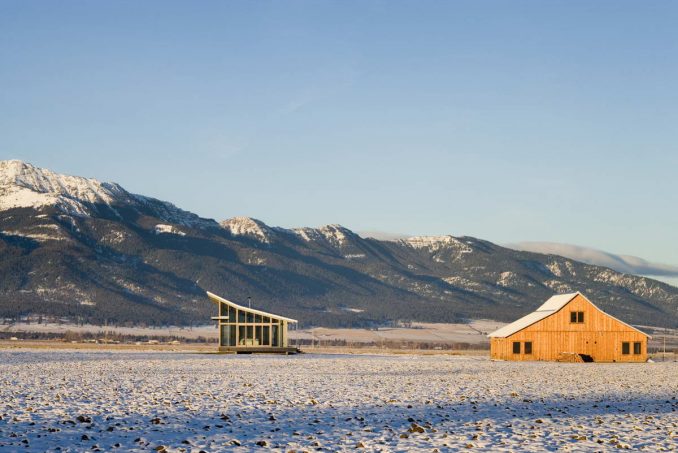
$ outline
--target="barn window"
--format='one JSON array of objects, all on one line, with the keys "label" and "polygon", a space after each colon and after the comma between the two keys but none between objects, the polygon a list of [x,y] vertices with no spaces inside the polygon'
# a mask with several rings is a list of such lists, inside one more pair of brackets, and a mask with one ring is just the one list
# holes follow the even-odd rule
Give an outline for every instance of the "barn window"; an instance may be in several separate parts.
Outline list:
[{"label": "barn window", "polygon": [[582,311],[574,311],[570,312],[570,322],[573,323],[583,323],[584,321],[584,312]]},{"label": "barn window", "polygon": [[633,347],[634,354],[637,355],[641,354],[641,342],[634,342]]},{"label": "barn window", "polygon": [[513,342],[513,353],[516,354],[520,354],[521,351],[520,342]]},{"label": "barn window", "polygon": [[630,343],[628,342],[622,342],[622,353],[623,355],[627,355],[630,354]]},{"label": "barn window", "polygon": [[532,354],[532,342],[525,342],[524,347],[524,353],[527,354]]}]

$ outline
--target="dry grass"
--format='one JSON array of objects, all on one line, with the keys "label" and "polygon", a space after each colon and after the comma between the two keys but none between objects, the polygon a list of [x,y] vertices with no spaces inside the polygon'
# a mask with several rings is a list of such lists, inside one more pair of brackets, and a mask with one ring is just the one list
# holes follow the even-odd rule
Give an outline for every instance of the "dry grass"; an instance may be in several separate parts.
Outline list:
[{"label": "dry grass", "polygon": [[[111,344],[77,343],[49,340],[22,340],[18,341],[0,340],[0,350],[17,349],[53,350],[110,351],[133,351],[144,352],[155,351],[184,353],[188,352],[205,353],[216,353],[216,344],[208,344],[192,343],[175,345],[165,344]],[[301,348],[302,353],[311,354],[374,354],[405,355],[409,354],[428,355],[483,356],[489,356],[489,350],[445,350],[397,349],[366,347],[336,346],[338,347],[309,347]]]},{"label": "dry grass", "polygon": [[[130,352],[156,352],[199,353],[204,354],[217,353],[215,344],[191,343],[174,345],[166,344],[106,344],[84,343],[72,343],[54,340],[21,340],[17,341],[0,340],[0,350],[24,350],[28,349],[37,350],[75,351]],[[307,354],[330,354],[381,355],[466,356],[489,357],[489,351],[477,349],[461,350],[430,350],[410,348],[402,348],[398,349],[390,348],[345,346],[319,347],[302,347],[301,352]],[[654,362],[668,361],[678,361],[678,352],[671,351],[665,354],[655,353],[649,355]]]},{"label": "dry grass", "polygon": [[214,352],[217,347],[213,344],[206,344],[194,343],[174,345],[166,344],[107,344],[85,343],[72,343],[55,340],[22,340],[18,341],[0,340],[0,350],[14,349],[65,350],[106,351],[141,351],[186,352]]}]

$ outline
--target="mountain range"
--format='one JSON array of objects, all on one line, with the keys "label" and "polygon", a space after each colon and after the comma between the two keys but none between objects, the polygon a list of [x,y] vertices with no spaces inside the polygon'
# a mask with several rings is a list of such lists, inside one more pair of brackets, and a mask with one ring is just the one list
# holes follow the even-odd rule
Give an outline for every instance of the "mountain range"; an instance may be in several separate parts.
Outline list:
[{"label": "mountain range", "polygon": [[391,240],[365,238],[340,225],[290,229],[273,227],[250,217],[234,217],[221,222],[204,218],[157,199],[130,193],[119,185],[81,177],[62,175],[17,160],[0,161],[0,318],[16,318],[30,314],[52,316],[93,323],[179,325],[208,323],[215,309],[205,296],[206,289],[242,303],[250,296],[255,307],[299,319],[303,326],[375,326],[400,321],[455,322],[483,318],[507,322],[529,312],[553,294],[580,290],[604,310],[633,324],[678,327],[678,288],[647,278],[623,273],[555,255],[512,250],[481,239],[464,236],[411,237]]}]

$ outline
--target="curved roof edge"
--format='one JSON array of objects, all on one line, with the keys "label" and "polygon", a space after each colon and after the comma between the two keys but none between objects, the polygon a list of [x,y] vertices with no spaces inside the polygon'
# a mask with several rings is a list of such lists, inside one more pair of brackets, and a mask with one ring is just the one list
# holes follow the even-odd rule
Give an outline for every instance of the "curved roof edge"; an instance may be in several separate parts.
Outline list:
[{"label": "curved roof edge", "polygon": [[216,303],[225,303],[237,309],[249,312],[282,320],[292,323],[297,323],[298,321],[294,319],[274,314],[251,308],[242,306],[222,297],[208,291],[206,291],[208,298],[212,301]]}]

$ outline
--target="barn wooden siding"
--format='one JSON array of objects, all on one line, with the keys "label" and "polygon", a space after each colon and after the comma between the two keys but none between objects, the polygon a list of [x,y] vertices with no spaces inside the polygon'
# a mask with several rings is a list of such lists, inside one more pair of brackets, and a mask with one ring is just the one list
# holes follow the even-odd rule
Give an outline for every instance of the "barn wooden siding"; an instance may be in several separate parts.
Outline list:
[{"label": "barn wooden siding", "polygon": [[[595,362],[646,362],[648,336],[630,327],[601,311],[581,295],[577,296],[557,312],[505,338],[491,338],[491,357],[496,359],[526,361],[536,360],[553,361],[559,359],[562,353],[586,354],[592,357]],[[584,311],[584,322],[580,324],[570,322],[571,311]],[[513,354],[513,345],[516,341],[521,343],[521,354]],[[630,354],[622,354],[622,342],[629,342]],[[525,354],[525,342],[532,342],[532,354]],[[641,354],[634,354],[634,342],[641,342]]]}]

